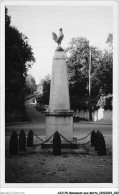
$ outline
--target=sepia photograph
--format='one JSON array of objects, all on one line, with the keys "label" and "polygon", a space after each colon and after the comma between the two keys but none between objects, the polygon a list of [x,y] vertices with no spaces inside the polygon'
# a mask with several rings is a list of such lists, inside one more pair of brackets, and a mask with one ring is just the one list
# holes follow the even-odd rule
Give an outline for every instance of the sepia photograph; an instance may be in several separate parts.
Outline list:
[{"label": "sepia photograph", "polygon": [[114,1],[97,3],[77,1],[67,1],[63,3],[63,1],[36,1],[20,1],[16,2],[8,1],[4,1],[2,7],[2,35],[3,39],[2,50],[1,76],[2,80],[1,91],[2,97],[1,105],[2,111],[1,120],[2,150],[3,157],[2,162],[3,167],[4,185],[20,186],[19,184],[35,186],[35,184],[39,187],[44,184],[50,186],[50,184],[64,184],[71,185],[75,184],[79,187],[83,185],[92,187],[99,186],[116,187],[118,181],[116,180],[117,176],[118,160],[115,162],[118,151],[117,141],[118,137],[118,120],[114,116],[119,117],[115,113],[115,109],[118,101],[115,97],[115,88],[117,85],[117,75],[118,69],[116,70],[117,65],[116,36],[114,31],[116,14],[114,15],[116,4]]}]

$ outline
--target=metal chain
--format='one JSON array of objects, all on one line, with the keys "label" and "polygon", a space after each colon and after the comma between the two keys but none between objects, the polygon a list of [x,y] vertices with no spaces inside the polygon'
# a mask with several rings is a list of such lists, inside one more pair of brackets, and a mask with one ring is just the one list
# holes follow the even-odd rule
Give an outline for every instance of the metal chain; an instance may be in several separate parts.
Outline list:
[{"label": "metal chain", "polygon": [[42,144],[46,143],[47,142],[52,138],[54,134],[52,134],[48,139],[41,143]]},{"label": "metal chain", "polygon": [[[36,133],[33,134],[41,141],[43,142],[38,145],[41,145],[47,142],[53,137],[55,133],[51,135],[48,139],[44,141],[40,138],[38,137]],[[59,134],[65,141],[73,145],[75,143],[73,143],[68,140],[61,134]],[[90,143],[92,141],[88,141],[88,142],[80,144],[81,143],[77,143],[77,145],[84,145]],[[91,131],[88,135],[80,139],[76,139],[78,140],[82,140],[88,137],[91,133]]]},{"label": "metal chain", "polygon": [[73,143],[66,139],[63,135],[59,134],[64,140],[71,144],[73,144]]},{"label": "metal chain", "polygon": [[82,140],[88,137],[92,132],[91,131],[88,135],[82,138],[76,140]]},{"label": "metal chain", "polygon": [[[90,141],[80,144],[82,143],[77,143],[77,145],[84,145],[90,143],[92,141],[88,140]],[[91,131],[88,135],[82,138],[76,140],[82,140],[86,138],[90,135],[91,135],[92,132]]]},{"label": "metal chain", "polygon": [[39,146],[47,142],[52,138],[54,134],[51,135],[48,139],[44,141],[40,138],[38,137],[36,133],[33,134],[41,141],[43,142],[39,144]]},{"label": "metal chain", "polygon": [[44,141],[42,139],[38,137],[36,133],[33,134],[41,141]]}]

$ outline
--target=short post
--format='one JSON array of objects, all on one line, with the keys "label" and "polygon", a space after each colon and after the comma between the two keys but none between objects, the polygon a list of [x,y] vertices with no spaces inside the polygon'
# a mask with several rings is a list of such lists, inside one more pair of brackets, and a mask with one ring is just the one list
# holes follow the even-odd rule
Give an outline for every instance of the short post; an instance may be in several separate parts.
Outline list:
[{"label": "short post", "polygon": [[27,141],[27,145],[28,147],[32,147],[33,145],[33,131],[31,129],[28,134]]},{"label": "short post", "polygon": [[95,146],[96,138],[96,134],[94,130],[91,132],[91,146],[94,147]]},{"label": "short post", "polygon": [[18,136],[16,132],[17,131],[13,131],[10,138],[9,149],[9,153],[10,155],[14,155],[18,153]]},{"label": "short post", "polygon": [[105,141],[103,134],[99,131],[97,131],[97,137],[98,141],[97,139],[98,145],[98,149],[97,147],[98,155],[103,156],[107,154],[106,150],[106,146]]},{"label": "short post", "polygon": [[26,150],[26,138],[24,130],[22,130],[20,131],[19,140],[19,150],[24,151]]},{"label": "short post", "polygon": [[58,131],[56,131],[53,138],[53,155],[61,155],[61,142],[60,133],[59,135]]}]

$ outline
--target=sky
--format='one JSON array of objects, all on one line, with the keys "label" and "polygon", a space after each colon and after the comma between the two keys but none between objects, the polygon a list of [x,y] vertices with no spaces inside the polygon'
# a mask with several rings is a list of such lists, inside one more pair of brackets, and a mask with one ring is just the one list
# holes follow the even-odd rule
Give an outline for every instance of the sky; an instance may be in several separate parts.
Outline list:
[{"label": "sky", "polygon": [[11,16],[11,25],[16,26],[18,30],[27,36],[30,44],[33,50],[34,56],[36,61],[31,68],[28,73],[32,75],[35,79],[37,84],[39,83],[41,79],[48,74],[51,74],[52,70],[52,61],[54,52],[57,47],[57,45],[52,38],[52,32],[59,33],[59,28],[63,28],[64,38],[62,44],[62,48],[67,48],[69,43],[72,38],[81,37],[85,37],[90,41],[90,45],[92,45],[102,49],[107,48],[105,43],[109,33],[113,33],[113,7],[110,5],[102,5],[98,6],[92,5],[77,5],[72,6],[66,5],[31,5],[33,6],[25,5],[8,5],[8,15]]}]

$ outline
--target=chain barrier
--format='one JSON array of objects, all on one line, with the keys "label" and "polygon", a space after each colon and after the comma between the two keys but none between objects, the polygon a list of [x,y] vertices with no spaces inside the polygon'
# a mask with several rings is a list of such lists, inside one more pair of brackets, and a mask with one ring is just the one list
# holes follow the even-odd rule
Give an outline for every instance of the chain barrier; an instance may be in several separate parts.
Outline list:
[{"label": "chain barrier", "polygon": [[66,139],[63,135],[59,134],[64,140],[71,144],[75,144]]},{"label": "chain barrier", "polygon": [[47,142],[52,138],[54,134],[52,134],[48,139],[41,143],[42,144],[46,143]]},{"label": "chain barrier", "polygon": [[43,141],[43,139],[39,138],[36,133],[33,134],[41,141]]},{"label": "chain barrier", "polygon": [[[82,144],[82,146],[87,144],[91,142],[90,139],[88,142],[82,143],[77,143],[77,145],[81,146]],[[92,132],[91,132],[86,136],[82,138],[78,139],[76,139],[80,141],[85,139],[86,138],[90,135],[91,135]]]},{"label": "chain barrier", "polygon": [[[33,134],[41,141],[43,142],[38,145],[41,145],[47,142],[53,137],[55,133],[51,135],[48,139],[44,141],[40,138],[38,137],[36,133]],[[65,141],[73,145],[75,143],[73,143],[68,140],[61,134],[59,134]],[[77,143],[77,145],[84,145],[90,143],[92,141],[89,141],[85,143],[80,144],[82,143]],[[76,140],[82,140],[88,137],[91,133],[91,131],[88,135],[82,138]]]},{"label": "chain barrier", "polygon": [[76,140],[82,140],[88,137],[92,132],[91,131],[88,135],[82,138]]},{"label": "chain barrier", "polygon": [[44,141],[40,138],[38,137],[36,133],[34,133],[35,136],[41,141],[43,142],[39,144],[39,146],[49,141],[54,135],[53,133],[48,139]]}]

